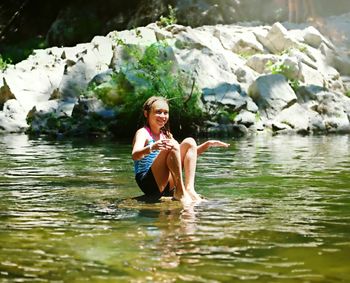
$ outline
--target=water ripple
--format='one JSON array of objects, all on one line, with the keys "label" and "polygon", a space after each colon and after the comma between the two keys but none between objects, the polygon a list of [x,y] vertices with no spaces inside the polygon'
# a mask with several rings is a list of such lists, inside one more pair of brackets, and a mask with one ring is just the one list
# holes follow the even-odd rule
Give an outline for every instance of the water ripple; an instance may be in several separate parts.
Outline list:
[{"label": "water ripple", "polygon": [[350,248],[350,192],[349,188],[350,150],[349,136],[317,137],[259,137],[231,142],[229,150],[213,149],[200,156],[196,178],[196,189],[207,198],[206,202],[184,207],[176,202],[147,203],[134,198],[141,194],[133,179],[130,145],[111,142],[80,142],[32,140],[23,135],[0,136],[0,282],[74,282],[84,280],[94,282],[182,282],[233,282],[237,281],[256,282],[350,282],[349,258]]}]

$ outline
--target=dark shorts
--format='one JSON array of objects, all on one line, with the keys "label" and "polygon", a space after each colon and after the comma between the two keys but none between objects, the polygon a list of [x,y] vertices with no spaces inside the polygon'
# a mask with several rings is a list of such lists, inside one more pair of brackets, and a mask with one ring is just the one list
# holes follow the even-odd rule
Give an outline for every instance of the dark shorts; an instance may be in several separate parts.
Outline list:
[{"label": "dark shorts", "polygon": [[170,190],[169,182],[167,185],[163,191],[164,192],[160,192],[157,184],[152,171],[151,168],[146,172],[143,172],[136,174],[135,179],[138,185],[145,195],[148,196],[152,197],[159,198],[163,196],[173,196],[174,189]]}]

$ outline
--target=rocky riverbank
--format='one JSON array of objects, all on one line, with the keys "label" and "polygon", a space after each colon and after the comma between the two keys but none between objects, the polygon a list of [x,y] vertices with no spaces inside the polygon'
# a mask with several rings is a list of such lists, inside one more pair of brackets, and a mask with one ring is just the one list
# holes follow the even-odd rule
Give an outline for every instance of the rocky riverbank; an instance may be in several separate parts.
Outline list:
[{"label": "rocky riverbank", "polygon": [[[123,48],[125,45],[143,48],[158,41],[167,42],[170,56],[178,69],[192,76],[202,94],[200,106],[208,115],[209,119],[202,125],[201,132],[213,135],[222,134],[226,135],[247,134],[260,132],[309,134],[316,133],[350,133],[350,127],[350,73],[350,60],[349,51],[343,48],[311,26],[293,26],[276,22],[272,26],[253,24],[204,26],[196,28],[174,25],[163,27],[153,24],[131,30],[110,33],[106,36],[96,36],[91,42],[79,44],[73,47],[55,47],[36,51],[27,59],[15,65],[9,65],[0,75],[0,132],[18,132],[30,130],[38,134],[50,131],[55,132],[51,124],[53,116],[56,122],[67,117],[77,117],[79,123],[65,125],[67,132],[91,131],[83,123],[93,117],[97,127],[101,126],[108,130],[117,131],[118,109],[106,105],[96,98],[86,98],[81,96],[92,82],[102,79],[112,72],[118,73],[125,59]],[[349,15],[344,17],[345,23]],[[105,126],[113,123],[113,127]]]}]

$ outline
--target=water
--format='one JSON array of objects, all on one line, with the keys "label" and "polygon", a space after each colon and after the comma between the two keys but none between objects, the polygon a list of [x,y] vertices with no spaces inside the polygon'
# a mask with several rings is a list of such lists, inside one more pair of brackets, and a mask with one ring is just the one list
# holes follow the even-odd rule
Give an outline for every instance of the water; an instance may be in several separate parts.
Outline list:
[{"label": "water", "polygon": [[229,149],[212,149],[199,157],[196,190],[207,198],[207,202],[183,208],[178,202],[147,203],[133,199],[141,195],[133,179],[130,144],[106,141],[102,142],[29,140],[25,135],[0,135],[0,282],[350,282],[350,155],[350,136],[300,137],[259,137],[241,140],[231,140]]}]

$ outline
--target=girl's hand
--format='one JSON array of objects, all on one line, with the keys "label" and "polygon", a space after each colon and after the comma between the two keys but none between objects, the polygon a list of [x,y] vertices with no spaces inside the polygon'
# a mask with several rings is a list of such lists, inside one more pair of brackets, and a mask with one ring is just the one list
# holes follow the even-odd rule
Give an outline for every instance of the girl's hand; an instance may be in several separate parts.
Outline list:
[{"label": "girl's hand", "polygon": [[197,147],[197,154],[199,155],[201,154],[211,147],[223,147],[227,148],[230,144],[222,142],[223,141],[215,140],[208,140]]},{"label": "girl's hand", "polygon": [[152,144],[152,150],[170,150],[174,147],[173,143],[171,139],[161,139]]},{"label": "girl's hand", "polygon": [[230,144],[217,140],[210,140],[208,141],[207,141],[209,145],[209,147],[228,147]]}]

